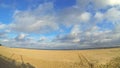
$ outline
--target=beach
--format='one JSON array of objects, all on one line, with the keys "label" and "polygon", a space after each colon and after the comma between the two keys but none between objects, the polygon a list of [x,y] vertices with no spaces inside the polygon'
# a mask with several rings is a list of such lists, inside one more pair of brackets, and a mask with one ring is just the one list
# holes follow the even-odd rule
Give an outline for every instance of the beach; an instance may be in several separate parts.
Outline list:
[{"label": "beach", "polygon": [[90,62],[98,64],[104,64],[108,62],[111,58],[115,57],[120,56],[120,48],[115,48],[105,49],[101,49],[85,50],[42,50],[28,49],[16,48],[12,48],[1,46],[0,47],[0,55],[2,55],[11,59],[13,59],[17,61],[18,62],[30,63],[31,64],[34,66],[36,67],[34,68],[69,68],[75,63],[79,62],[80,61],[79,54],[80,56],[82,55]]}]

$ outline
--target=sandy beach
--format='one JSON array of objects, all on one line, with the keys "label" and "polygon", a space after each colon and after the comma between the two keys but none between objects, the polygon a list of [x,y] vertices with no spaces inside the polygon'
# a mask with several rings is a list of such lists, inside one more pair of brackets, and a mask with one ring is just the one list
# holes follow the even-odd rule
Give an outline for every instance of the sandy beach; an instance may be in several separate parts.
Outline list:
[{"label": "sandy beach", "polygon": [[[72,64],[80,61],[79,58],[78,54],[82,55],[87,58],[87,60],[93,63],[102,64],[106,63],[107,62],[112,58],[118,56],[120,56],[120,48],[103,49],[85,50],[40,50],[28,49],[16,48],[12,48],[0,46],[0,55],[2,55],[9,58],[13,59],[19,62],[29,63],[33,65],[34,66],[36,67],[34,68],[64,68],[62,67],[67,68],[69,68]],[[21,59],[22,57],[22,61]]]}]

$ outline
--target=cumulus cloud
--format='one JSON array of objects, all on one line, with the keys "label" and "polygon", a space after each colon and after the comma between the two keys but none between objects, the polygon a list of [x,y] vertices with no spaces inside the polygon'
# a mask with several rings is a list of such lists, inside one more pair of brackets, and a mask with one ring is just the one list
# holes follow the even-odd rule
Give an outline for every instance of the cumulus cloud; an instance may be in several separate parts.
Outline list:
[{"label": "cumulus cloud", "polygon": [[97,10],[98,9],[102,9],[106,8],[110,6],[116,6],[120,5],[120,1],[118,0],[94,0],[91,2],[93,2]]},{"label": "cumulus cloud", "polygon": [[113,32],[109,30],[101,31],[100,30],[97,26],[95,26],[88,31],[81,32],[77,32],[72,34],[65,35],[60,37],[56,37],[57,39],[56,40],[60,42],[64,42],[71,43],[71,42],[76,44],[80,46],[81,47],[86,47],[91,48],[94,47],[92,48],[96,47],[100,47],[107,46],[105,47],[109,46],[107,47],[111,46],[115,46],[112,44],[115,39],[115,37],[113,36],[116,36],[112,33]]},{"label": "cumulus cloud", "polygon": [[82,13],[79,17],[80,21],[84,22],[88,22],[90,20],[91,16],[91,14],[87,12]]},{"label": "cumulus cloud", "polygon": [[4,32],[0,32],[0,38],[5,38],[6,37],[6,33]]},{"label": "cumulus cloud", "polygon": [[104,15],[104,14],[100,12],[96,12],[95,16],[94,16],[97,22],[99,22],[103,20],[104,18],[103,19]]},{"label": "cumulus cloud", "polygon": [[119,21],[120,16],[120,10],[116,8],[112,7],[114,8],[109,9],[106,13],[105,16],[108,20],[114,22],[112,23],[119,22],[120,20]]},{"label": "cumulus cloud", "polygon": [[81,12],[79,9],[79,8],[72,7],[70,8],[65,9],[60,12],[59,12],[58,16],[59,14],[57,21],[61,23],[60,24],[64,25],[66,27],[70,27],[74,25],[78,25],[82,23],[89,23],[92,16],[92,14],[90,12],[84,11]]},{"label": "cumulus cloud", "polygon": [[[82,22],[82,19],[86,21],[86,19],[89,23],[90,24],[86,23],[88,24],[84,24],[81,22],[77,23],[77,26],[75,23],[72,28],[71,33],[65,35],[61,35],[56,37],[56,41],[61,42],[71,43],[71,42],[76,44],[80,46],[81,48],[83,44],[85,48],[86,47],[94,47],[92,48],[97,47],[103,47],[118,46],[120,43],[118,42],[120,39],[119,26],[120,28],[119,23],[120,25],[119,20],[120,16],[118,7],[111,7],[113,8],[109,8],[106,12],[97,11],[92,19],[93,19],[93,21],[89,21],[91,16],[91,14],[89,13],[85,14],[87,13],[84,14],[84,13],[80,15],[83,15],[83,18],[80,18]],[[106,20],[112,22],[112,23],[114,27],[109,29],[104,28],[100,26],[97,25],[101,22],[103,23],[102,25],[106,24],[107,23],[103,21]],[[76,18],[78,15],[77,13]],[[108,27],[108,25],[105,26]],[[110,22],[109,24],[111,24]],[[89,29],[86,29],[87,28]]]},{"label": "cumulus cloud", "polygon": [[85,11],[87,7],[88,7],[90,2],[92,1],[90,0],[76,0],[76,8],[79,8],[81,12],[82,11]]},{"label": "cumulus cloud", "polygon": [[15,37],[15,40],[20,41],[25,41],[27,34],[24,34],[23,33],[19,34],[19,35]]},{"label": "cumulus cloud", "polygon": [[[13,43],[12,45],[18,47],[27,47],[38,48],[42,48],[61,49],[67,49],[80,48],[105,47],[116,46],[120,45],[119,40],[120,42],[120,25],[119,21],[120,17],[120,8],[119,10],[120,1],[118,0],[77,0],[75,5],[56,11],[52,2],[44,3],[41,4],[37,7],[33,9],[28,9],[23,11],[19,10],[16,10],[13,15],[13,19],[12,23],[9,24],[10,31],[16,32],[18,35],[15,37],[11,39],[3,39],[4,44],[8,44]],[[51,39],[44,36],[42,37],[37,34],[44,34],[53,35],[55,36]],[[36,34],[38,38],[31,37],[28,35],[26,34]],[[6,25],[4,24],[0,24],[0,29],[2,29],[6,28]],[[59,34],[59,30],[63,30],[63,32],[67,31],[64,33]],[[4,32],[0,33],[0,36],[3,37],[3,33]],[[109,27],[109,25],[112,25],[112,27]],[[54,34],[58,32],[58,36],[57,34]],[[92,9],[88,9],[91,8],[92,6]],[[47,34],[50,33],[52,34]]]},{"label": "cumulus cloud", "polygon": [[53,4],[51,3],[45,3],[38,6],[38,7],[32,10],[28,10],[22,11],[16,10],[14,14],[14,19],[12,24],[10,25],[12,30],[19,31],[17,32],[21,31],[19,32],[34,33],[45,33],[57,30],[58,28],[58,26],[55,21],[56,19],[56,18],[53,12]]},{"label": "cumulus cloud", "polygon": [[0,38],[6,38],[7,37],[7,33],[9,33],[7,27],[8,25],[1,23],[0,24]]},{"label": "cumulus cloud", "polygon": [[83,31],[80,29],[80,25],[74,25],[71,31],[71,34],[75,34],[74,35],[78,33],[81,33]]},{"label": "cumulus cloud", "polygon": [[39,41],[42,42],[46,41],[47,39],[48,41],[47,37],[43,36],[44,37],[40,37]]},{"label": "cumulus cloud", "polygon": [[5,29],[7,25],[0,23],[0,29]]}]

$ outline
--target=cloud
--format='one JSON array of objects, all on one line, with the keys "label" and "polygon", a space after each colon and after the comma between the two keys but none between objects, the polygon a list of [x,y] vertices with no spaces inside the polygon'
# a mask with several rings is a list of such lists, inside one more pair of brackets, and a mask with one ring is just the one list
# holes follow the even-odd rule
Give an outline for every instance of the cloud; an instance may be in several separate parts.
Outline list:
[{"label": "cloud", "polygon": [[81,12],[79,9],[80,8],[70,7],[72,8],[65,9],[62,11],[58,13],[58,17],[57,21],[61,23],[60,24],[64,25],[64,26],[69,28],[70,27],[74,25],[77,25],[78,23],[78,25],[82,23],[89,23],[92,15],[90,12],[84,11]]},{"label": "cloud", "polygon": [[108,20],[114,22],[112,23],[119,22],[120,20],[119,21],[120,16],[120,10],[116,8],[112,7],[114,8],[109,9],[106,13],[105,16]]},{"label": "cloud", "polygon": [[80,25],[74,25],[72,29],[71,30],[71,34],[75,34],[80,33],[83,31],[80,29]]},{"label": "cloud", "polygon": [[0,29],[5,29],[7,25],[0,23]]},{"label": "cloud", "polygon": [[88,22],[90,20],[91,16],[92,15],[88,12],[86,12],[82,13],[79,17],[80,21],[84,22]]},{"label": "cloud", "polygon": [[104,14],[100,12],[96,12],[95,16],[94,16],[96,20],[96,22],[99,22],[103,20],[104,18]]},{"label": "cloud", "polygon": [[97,8],[95,9],[102,9],[106,8],[110,6],[116,6],[120,5],[120,1],[118,0],[95,0],[91,1],[93,2],[95,7]]},{"label": "cloud", "polygon": [[23,33],[19,34],[16,38],[15,36],[15,40],[20,41],[25,41],[27,34],[24,34]]},{"label": "cloud", "polygon": [[16,31],[18,32],[33,33],[46,33],[57,30],[59,28],[56,22],[55,23],[56,19],[56,18],[53,11],[53,4],[51,3],[45,3],[38,6],[38,7],[32,10],[18,11],[20,10],[15,11],[14,15],[14,19],[11,25],[10,24],[11,29]]},{"label": "cloud", "polygon": [[116,5],[120,5],[120,1],[118,0],[109,0],[109,4],[113,6]]},{"label": "cloud", "polygon": [[[84,30],[86,31],[81,30],[80,26],[77,25],[73,27],[70,34],[62,35],[57,36],[55,40],[55,41],[60,42],[70,43],[74,43],[74,44],[78,45],[78,49],[81,48],[88,48],[103,47],[118,46],[120,43],[118,42],[120,39],[120,33],[112,31],[113,30],[101,30],[101,27],[96,26],[98,25],[93,25],[93,27],[88,28],[90,29]],[[73,46],[73,48],[75,47],[77,46]]]},{"label": "cloud", "polygon": [[42,42],[46,41],[47,39],[47,37],[43,36],[44,37],[40,37],[39,41]]},{"label": "cloud", "polygon": [[7,36],[8,31],[7,28],[8,25],[1,23],[0,24],[0,38],[6,38]]},{"label": "cloud", "polygon": [[6,33],[4,32],[0,32],[0,38],[5,38],[6,37]]},{"label": "cloud", "polygon": [[85,11],[87,7],[88,7],[90,2],[92,1],[90,0],[76,0],[76,8],[77,8],[81,11]]},{"label": "cloud", "polygon": [[[63,49],[86,48],[103,47],[118,46],[120,43],[119,44],[120,38],[120,25],[119,21],[120,17],[120,11],[119,6],[120,4],[118,0],[77,0],[75,5],[70,6],[63,9],[61,9],[58,11],[53,7],[55,7],[53,3],[52,2],[42,3],[38,6],[34,8],[30,9],[32,8],[23,11],[21,10],[16,10],[13,15],[13,21],[9,25],[1,24],[0,25],[0,29],[5,29],[0,34],[1,38],[2,36],[8,33],[4,33],[5,31],[10,33],[11,31],[16,33],[17,36],[13,38],[6,38],[2,39],[4,43],[4,44],[8,45],[13,42],[12,46],[19,47],[27,47],[36,48],[55,49]],[[33,36],[30,34],[35,34],[36,37],[37,35],[37,39]],[[59,35],[60,30],[63,30],[63,33],[62,31]],[[39,35],[44,34],[41,36]],[[52,39],[50,38],[51,36],[52,38]],[[6,29],[7,27],[7,31]]]}]

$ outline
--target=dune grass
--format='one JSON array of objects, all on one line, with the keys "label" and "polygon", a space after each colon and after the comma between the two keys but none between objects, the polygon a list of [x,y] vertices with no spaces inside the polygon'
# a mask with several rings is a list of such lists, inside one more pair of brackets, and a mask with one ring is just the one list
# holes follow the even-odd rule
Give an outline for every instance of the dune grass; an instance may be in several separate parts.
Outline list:
[{"label": "dune grass", "polygon": [[19,63],[21,62],[16,62],[16,61],[1,55],[0,56],[0,68],[35,68],[35,67],[28,63],[23,63],[25,62]]},{"label": "dune grass", "polygon": [[116,57],[112,59],[107,63],[105,64],[98,65],[97,68],[120,68],[120,57]]},{"label": "dune grass", "polygon": [[110,60],[110,61],[105,64],[98,64],[88,60],[84,55],[80,54],[78,54],[79,60],[79,62],[72,64],[74,65],[70,68],[120,68],[120,57],[115,57]]}]

